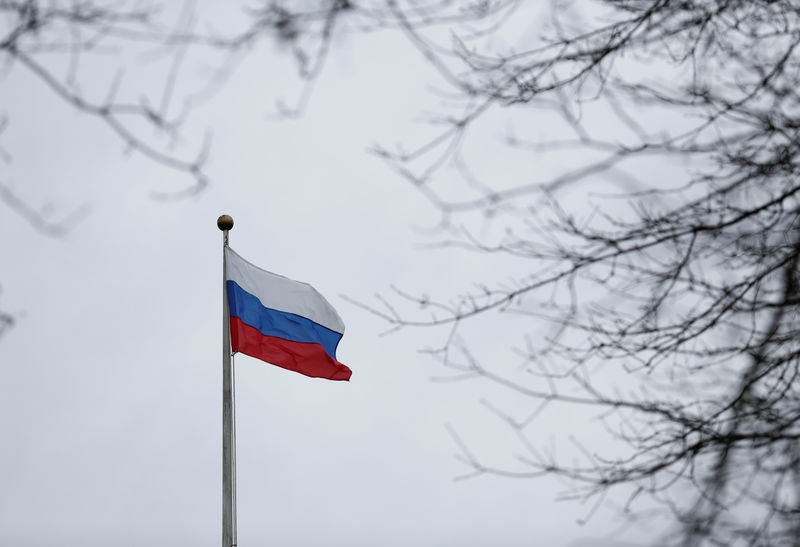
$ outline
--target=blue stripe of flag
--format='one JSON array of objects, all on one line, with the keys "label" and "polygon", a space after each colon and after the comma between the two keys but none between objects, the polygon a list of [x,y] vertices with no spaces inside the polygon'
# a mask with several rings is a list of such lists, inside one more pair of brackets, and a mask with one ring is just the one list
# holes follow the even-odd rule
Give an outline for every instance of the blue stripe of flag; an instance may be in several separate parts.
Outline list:
[{"label": "blue stripe of flag", "polygon": [[336,359],[335,352],[342,335],[299,315],[280,311],[265,307],[257,297],[245,291],[235,281],[229,280],[226,283],[229,303],[230,315],[239,318],[246,324],[255,328],[264,335],[278,337],[297,342],[320,343],[331,358]]}]

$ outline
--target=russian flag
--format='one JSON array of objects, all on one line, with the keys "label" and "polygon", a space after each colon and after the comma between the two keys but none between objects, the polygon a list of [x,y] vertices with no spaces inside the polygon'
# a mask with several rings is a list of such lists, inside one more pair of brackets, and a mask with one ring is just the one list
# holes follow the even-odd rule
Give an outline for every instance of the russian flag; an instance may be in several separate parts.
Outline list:
[{"label": "russian flag", "polygon": [[245,260],[227,246],[225,250],[226,268],[226,285],[229,307],[232,350],[308,376],[337,380],[349,380],[352,373],[350,369],[336,360],[336,348],[344,333],[344,323],[328,301],[311,286],[261,269]]}]

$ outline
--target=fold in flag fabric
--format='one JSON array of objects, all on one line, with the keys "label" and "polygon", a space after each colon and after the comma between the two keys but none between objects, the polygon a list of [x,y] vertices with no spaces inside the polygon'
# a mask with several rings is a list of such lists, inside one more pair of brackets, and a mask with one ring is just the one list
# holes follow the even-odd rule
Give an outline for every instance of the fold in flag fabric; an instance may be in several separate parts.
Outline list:
[{"label": "fold in flag fabric", "polygon": [[232,350],[308,376],[336,380],[349,380],[352,373],[350,369],[336,360],[336,350],[344,332],[344,323],[326,299],[309,284],[295,281],[259,268],[245,260],[230,248],[226,246],[226,286],[229,306]]}]

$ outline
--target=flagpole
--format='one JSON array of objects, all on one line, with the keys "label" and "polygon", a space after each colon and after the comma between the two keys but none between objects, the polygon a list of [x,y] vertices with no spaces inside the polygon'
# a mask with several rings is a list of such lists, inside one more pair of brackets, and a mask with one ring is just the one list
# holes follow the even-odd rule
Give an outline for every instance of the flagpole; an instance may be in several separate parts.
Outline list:
[{"label": "flagpole", "polygon": [[223,412],[222,445],[223,451],[222,466],[222,502],[222,547],[236,547],[237,540],[236,525],[236,487],[235,464],[234,386],[231,353],[229,307],[228,302],[226,281],[227,277],[227,264],[225,256],[225,250],[228,245],[228,235],[234,224],[232,217],[228,215],[221,215],[217,221],[217,226],[223,233],[223,353],[222,357],[223,373]]}]

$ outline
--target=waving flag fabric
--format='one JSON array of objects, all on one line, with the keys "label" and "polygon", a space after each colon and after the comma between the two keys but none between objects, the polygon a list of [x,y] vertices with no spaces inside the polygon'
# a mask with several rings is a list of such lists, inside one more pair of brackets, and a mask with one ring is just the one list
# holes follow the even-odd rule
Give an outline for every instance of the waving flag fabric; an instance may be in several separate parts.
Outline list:
[{"label": "waving flag fabric", "polygon": [[226,285],[230,316],[232,350],[308,376],[337,380],[350,380],[352,370],[336,360],[336,350],[344,331],[344,323],[330,304],[312,286],[260,269],[242,258],[230,248],[226,246]]}]

